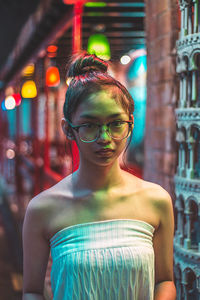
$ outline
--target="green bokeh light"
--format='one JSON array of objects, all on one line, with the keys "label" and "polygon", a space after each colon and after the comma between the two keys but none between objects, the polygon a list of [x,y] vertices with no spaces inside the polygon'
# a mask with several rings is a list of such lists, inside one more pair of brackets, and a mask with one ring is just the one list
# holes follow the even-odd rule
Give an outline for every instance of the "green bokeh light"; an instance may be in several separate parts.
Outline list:
[{"label": "green bokeh light", "polygon": [[105,7],[106,5],[106,3],[104,2],[89,2],[85,3],[85,6],[88,7]]},{"label": "green bokeh light", "polygon": [[104,59],[105,60],[109,60],[111,56],[110,47],[108,40],[106,36],[102,34],[93,34],[95,35],[91,35],[88,40],[88,50],[87,48],[88,53],[93,54],[94,54],[100,58]]}]

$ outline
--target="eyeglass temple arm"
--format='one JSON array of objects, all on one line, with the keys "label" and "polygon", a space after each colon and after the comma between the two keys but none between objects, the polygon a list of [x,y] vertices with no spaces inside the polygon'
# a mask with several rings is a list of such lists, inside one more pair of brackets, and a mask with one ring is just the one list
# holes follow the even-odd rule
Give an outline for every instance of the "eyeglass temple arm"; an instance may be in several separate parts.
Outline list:
[{"label": "eyeglass temple arm", "polygon": [[70,126],[71,127],[78,132],[78,131],[81,126],[77,125],[77,126],[72,124],[67,118],[66,120]]}]

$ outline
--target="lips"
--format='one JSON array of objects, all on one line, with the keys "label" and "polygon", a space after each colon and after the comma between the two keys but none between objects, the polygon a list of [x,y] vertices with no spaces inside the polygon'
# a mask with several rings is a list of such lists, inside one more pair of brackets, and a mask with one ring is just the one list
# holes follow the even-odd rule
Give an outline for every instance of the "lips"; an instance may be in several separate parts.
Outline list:
[{"label": "lips", "polygon": [[109,149],[101,149],[95,152],[100,155],[104,155],[104,156],[112,154],[114,151],[115,150]]}]

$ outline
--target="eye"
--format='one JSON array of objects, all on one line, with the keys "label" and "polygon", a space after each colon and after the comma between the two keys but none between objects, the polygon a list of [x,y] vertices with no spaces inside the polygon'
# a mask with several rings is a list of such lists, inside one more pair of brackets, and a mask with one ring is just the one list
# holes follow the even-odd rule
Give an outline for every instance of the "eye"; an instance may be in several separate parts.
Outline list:
[{"label": "eye", "polygon": [[85,127],[83,128],[86,128],[91,129],[96,128],[97,125],[93,123],[85,123],[81,125]]},{"label": "eye", "polygon": [[117,121],[114,121],[110,123],[112,127],[121,127],[124,123],[124,121],[119,120],[115,120]]}]

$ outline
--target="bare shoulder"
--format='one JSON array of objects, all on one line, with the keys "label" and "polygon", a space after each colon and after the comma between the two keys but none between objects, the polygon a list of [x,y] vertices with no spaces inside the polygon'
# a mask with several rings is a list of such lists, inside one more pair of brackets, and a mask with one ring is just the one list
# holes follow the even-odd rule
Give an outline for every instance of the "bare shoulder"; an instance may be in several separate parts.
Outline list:
[{"label": "bare shoulder", "polygon": [[[156,201],[160,202],[164,201],[162,200],[166,201],[170,199],[170,196],[168,192],[160,185],[143,179],[137,177],[131,174],[130,174],[129,178],[130,177],[132,181],[132,184],[137,187],[137,190],[148,196]],[[159,200],[160,198],[160,201]]]},{"label": "bare shoulder", "polygon": [[173,206],[172,199],[170,195],[163,187],[158,184],[146,181],[143,182],[145,183],[143,183],[145,187],[144,192],[148,198],[151,202],[152,206],[153,206],[156,213],[159,217],[160,221],[160,223],[166,223],[170,221],[173,225],[173,218],[174,220],[173,211]]},{"label": "bare shoulder", "polygon": [[155,208],[156,209],[160,210],[164,210],[172,205],[172,200],[170,195],[161,185],[148,181],[142,179],[135,176],[133,176],[130,174],[132,178],[131,177],[132,182],[136,188],[136,189],[143,199],[145,199],[152,204]]},{"label": "bare shoulder", "polygon": [[172,202],[171,196],[170,195],[161,185],[147,181],[143,181],[144,188],[144,192],[149,198],[155,206],[156,207],[160,210],[164,210],[166,207],[171,206]]},{"label": "bare shoulder", "polygon": [[59,200],[66,199],[71,197],[71,192],[69,186],[69,178],[67,177],[62,180],[50,188],[42,192],[30,200],[29,204],[28,204],[25,216],[25,219],[28,218],[30,223],[31,222],[37,223],[37,226],[42,226],[49,221],[49,219],[58,207]]}]

